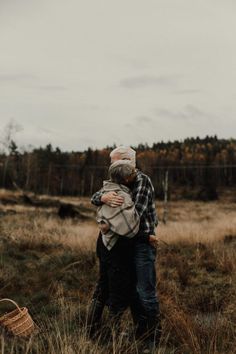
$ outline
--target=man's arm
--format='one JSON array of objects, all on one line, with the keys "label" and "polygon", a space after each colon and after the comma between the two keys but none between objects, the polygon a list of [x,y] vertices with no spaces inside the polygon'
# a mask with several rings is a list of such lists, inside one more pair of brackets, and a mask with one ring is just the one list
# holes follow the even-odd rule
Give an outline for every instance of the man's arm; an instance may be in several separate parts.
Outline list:
[{"label": "man's arm", "polygon": [[91,203],[95,205],[96,206],[100,206],[105,203],[106,204],[112,207],[117,207],[122,205],[124,201],[123,197],[121,197],[115,192],[110,192],[104,193],[104,191],[102,189],[95,193],[94,193],[91,199]]},{"label": "man's arm", "polygon": [[148,182],[147,178],[141,178],[138,185],[133,192],[133,194],[135,207],[138,213],[140,218],[141,218],[146,209],[147,209],[150,191],[150,185],[149,187]]},{"label": "man's arm", "polygon": [[[135,205],[135,207],[140,217],[141,218],[148,206],[149,199],[152,199],[154,194],[154,189],[150,179],[146,176],[140,180],[137,186],[133,192],[133,198]],[[155,235],[155,228],[153,228],[152,235],[150,235],[147,239],[152,245],[157,244],[158,240],[158,239]],[[155,214],[155,221],[154,223],[156,227],[157,225],[157,219]],[[154,214],[153,217],[154,219]]]},{"label": "man's arm", "polygon": [[99,191],[95,192],[91,198],[91,203],[96,206],[100,206],[104,203],[101,200],[101,198],[103,194],[102,190],[100,189]]}]

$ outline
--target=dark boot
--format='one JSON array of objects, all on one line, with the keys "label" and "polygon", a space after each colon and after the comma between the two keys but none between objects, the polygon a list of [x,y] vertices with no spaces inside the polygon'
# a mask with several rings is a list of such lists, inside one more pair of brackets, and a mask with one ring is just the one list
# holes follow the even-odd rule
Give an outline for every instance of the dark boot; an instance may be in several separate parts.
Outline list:
[{"label": "dark boot", "polygon": [[159,316],[142,320],[141,322],[140,319],[136,328],[136,339],[138,342],[139,351],[137,351],[141,354],[151,354],[156,353],[156,351],[159,345],[161,336],[161,324],[160,317]]},{"label": "dark boot", "polygon": [[99,329],[101,322],[102,315],[104,308],[104,304],[97,300],[98,299],[93,299],[91,303],[88,311],[87,324],[87,331],[88,335],[91,339],[95,339],[99,334]]},{"label": "dark boot", "polygon": [[148,319],[148,330],[149,336],[147,337],[151,340],[150,341],[154,342],[156,346],[158,346],[160,341],[162,330],[161,324],[160,315]]}]

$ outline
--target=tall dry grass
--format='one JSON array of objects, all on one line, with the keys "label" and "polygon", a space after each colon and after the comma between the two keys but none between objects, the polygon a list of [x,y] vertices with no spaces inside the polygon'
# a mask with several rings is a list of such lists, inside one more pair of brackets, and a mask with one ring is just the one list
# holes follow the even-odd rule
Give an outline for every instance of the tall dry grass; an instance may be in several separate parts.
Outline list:
[{"label": "tall dry grass", "polygon": [[[1,353],[73,354],[82,353],[137,353],[137,344],[131,338],[121,337],[109,344],[101,340],[91,341],[86,337],[86,327],[87,307],[92,294],[98,271],[95,253],[95,247],[98,229],[94,222],[85,223],[68,220],[62,221],[55,216],[39,212],[29,213],[21,212],[20,214],[5,216],[0,219],[0,285],[0,297],[13,297],[22,305],[28,306],[34,318],[42,329],[39,335],[27,341],[18,340],[1,334]],[[178,202],[170,204],[169,219],[167,225],[160,223],[158,230],[159,238],[164,241],[159,244],[157,264],[158,291],[162,316],[163,334],[160,348],[156,352],[160,354],[232,354],[236,352],[236,281],[235,277],[236,263],[235,257],[236,237],[236,214],[235,205],[231,203],[209,203]],[[131,328],[133,322],[127,313],[123,323],[124,329]],[[158,211],[160,221],[163,210],[159,206]],[[105,312],[104,323],[106,324],[107,317]]]}]

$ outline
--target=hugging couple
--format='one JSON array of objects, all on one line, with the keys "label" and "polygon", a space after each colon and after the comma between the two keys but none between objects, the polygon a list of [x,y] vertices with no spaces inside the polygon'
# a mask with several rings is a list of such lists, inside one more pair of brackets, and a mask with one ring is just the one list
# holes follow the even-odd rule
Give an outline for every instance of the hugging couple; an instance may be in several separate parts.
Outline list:
[{"label": "hugging couple", "polygon": [[103,182],[103,188],[92,196],[91,201],[97,207],[97,220],[100,230],[97,242],[97,255],[99,259],[99,277],[89,309],[88,321],[90,336],[93,338],[97,336],[104,307],[108,306],[109,312],[110,328],[118,336],[121,317],[125,310],[130,307],[134,325],[135,338],[141,343],[142,353],[154,353],[159,343],[161,331],[159,305],[156,293],[156,274],[155,267],[157,236],[155,236],[155,229],[157,222],[153,185],[149,177],[136,168],[136,152],[129,147],[120,146],[110,153],[111,163],[109,170],[109,180]]}]

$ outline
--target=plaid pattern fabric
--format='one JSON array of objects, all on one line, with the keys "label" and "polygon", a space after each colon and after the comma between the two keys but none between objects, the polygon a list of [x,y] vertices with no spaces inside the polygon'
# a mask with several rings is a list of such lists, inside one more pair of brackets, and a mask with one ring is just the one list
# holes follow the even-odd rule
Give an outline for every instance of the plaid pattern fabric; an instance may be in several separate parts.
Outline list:
[{"label": "plaid pattern fabric", "polygon": [[[154,234],[155,226],[157,226],[158,222],[155,206],[154,188],[150,179],[150,178],[139,170],[137,170],[137,176],[134,183],[131,188],[132,196],[135,206],[140,218],[140,228],[139,230],[146,234]],[[92,204],[99,206],[103,204],[101,201],[101,197],[104,191],[100,190],[93,195],[91,199]]]},{"label": "plaid pattern fabric", "polygon": [[104,222],[109,225],[109,231],[102,235],[103,243],[109,251],[115,244],[120,236],[124,236],[128,238],[131,238],[135,236],[139,230],[139,223],[140,219],[134,204],[131,197],[130,190],[125,186],[114,183],[110,181],[104,181],[104,185],[102,189],[103,192],[115,192],[124,199],[124,202],[121,206],[114,208],[105,204],[98,207],[97,212],[97,219],[98,223]]},{"label": "plaid pattern fabric", "polygon": [[158,224],[158,222],[155,205],[155,199],[154,188],[150,178],[139,170],[137,172],[137,176],[131,190],[132,192],[132,198],[135,204],[135,207],[139,215],[140,219],[140,231],[149,234],[154,234],[155,228]]}]

